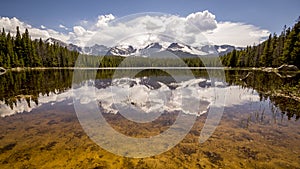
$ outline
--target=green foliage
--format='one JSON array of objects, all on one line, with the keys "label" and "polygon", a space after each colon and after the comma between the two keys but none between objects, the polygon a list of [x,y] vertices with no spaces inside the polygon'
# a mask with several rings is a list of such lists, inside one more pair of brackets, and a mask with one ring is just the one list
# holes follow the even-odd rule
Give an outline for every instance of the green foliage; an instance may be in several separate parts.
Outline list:
[{"label": "green foliage", "polygon": [[79,53],[74,51],[70,51],[66,48],[60,46],[56,44],[51,45],[46,43],[41,40],[43,39],[37,40],[31,40],[28,30],[26,29],[22,36],[18,26],[17,28],[17,32],[15,37],[11,37],[10,33],[6,33],[4,29],[0,32],[0,66],[5,68],[20,67],[69,67],[74,66]]},{"label": "green foliage", "polygon": [[235,50],[223,56],[222,57],[222,61],[223,65],[231,67],[277,67],[283,64],[293,64],[300,68],[300,19],[298,19],[296,24],[291,28],[286,28],[286,25],[279,37],[275,34],[269,36],[267,40],[256,46],[247,46],[245,49],[238,51]]},{"label": "green foliage", "polygon": [[182,58],[184,59],[172,58],[162,58],[164,57],[157,58],[134,56],[127,57],[117,56],[97,56],[85,55],[81,55],[79,56],[75,66],[80,67],[98,67],[102,68],[117,67],[205,67],[203,66],[210,67],[219,67],[221,64],[219,58],[215,57],[208,56],[204,57]]}]

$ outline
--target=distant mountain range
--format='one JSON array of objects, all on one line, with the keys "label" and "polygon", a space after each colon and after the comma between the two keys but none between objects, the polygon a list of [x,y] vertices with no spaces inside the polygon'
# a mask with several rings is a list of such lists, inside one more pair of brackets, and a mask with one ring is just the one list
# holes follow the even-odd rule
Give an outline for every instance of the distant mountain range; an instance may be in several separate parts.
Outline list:
[{"label": "distant mountain range", "polygon": [[57,44],[66,48],[73,51],[77,51],[83,54],[96,55],[105,56],[103,55],[124,56],[126,57],[129,56],[156,57],[162,56],[167,57],[173,55],[183,58],[191,57],[204,56],[220,55],[221,56],[226,54],[234,50],[234,49],[239,50],[243,49],[243,48],[230,45],[220,45],[222,46],[214,45],[207,45],[199,47],[194,47],[178,43],[160,44],[159,42],[150,44],[142,48],[136,48],[131,45],[121,45],[112,47],[108,47],[103,45],[96,44],[90,47],[80,47],[76,45],[72,44],[68,44],[62,41],[53,38],[49,38],[44,42],[51,44]]},{"label": "distant mountain range", "polygon": [[82,52],[82,48],[76,45],[72,44],[68,44],[60,40],[53,38],[49,38],[44,42],[51,44],[56,44],[63,47],[67,47],[68,50]]}]

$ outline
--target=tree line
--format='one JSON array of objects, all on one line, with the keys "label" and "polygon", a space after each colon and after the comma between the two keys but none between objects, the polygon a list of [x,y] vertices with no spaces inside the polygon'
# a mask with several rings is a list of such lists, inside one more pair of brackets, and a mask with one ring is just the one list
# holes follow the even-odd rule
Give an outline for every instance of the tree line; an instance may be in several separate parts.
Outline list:
[{"label": "tree line", "polygon": [[76,65],[78,67],[98,67],[102,68],[107,67],[217,67],[221,66],[220,58],[211,56],[206,56],[186,58],[180,58],[182,59],[175,58],[161,57],[157,58],[151,57],[129,56],[130,57],[116,56],[97,56],[85,55],[81,55],[78,59]]},{"label": "tree line", "polygon": [[15,38],[9,33],[11,32],[6,33],[4,27],[0,33],[0,67],[10,68],[19,67],[69,67],[74,66],[79,53],[75,51],[70,51],[65,47],[60,46],[57,44],[53,44],[45,43],[41,38],[36,40],[32,40],[27,29],[26,28],[25,32],[21,35],[20,31],[18,26],[17,31]]},{"label": "tree line", "polygon": [[251,46],[247,46],[244,50],[235,50],[221,57],[223,65],[230,67],[277,67],[283,64],[288,64],[295,65],[300,68],[300,16],[295,24],[292,28],[287,28],[285,25],[283,30],[279,36],[275,32],[274,35],[270,34],[267,40],[258,45]]}]

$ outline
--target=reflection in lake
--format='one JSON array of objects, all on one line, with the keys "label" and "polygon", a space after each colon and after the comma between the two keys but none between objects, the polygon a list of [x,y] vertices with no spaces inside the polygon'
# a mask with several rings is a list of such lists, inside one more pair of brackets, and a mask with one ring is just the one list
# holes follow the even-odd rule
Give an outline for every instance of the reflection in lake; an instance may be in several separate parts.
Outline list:
[{"label": "reflection in lake", "polygon": [[[226,71],[226,83],[213,79],[209,79],[206,70],[193,70],[196,79],[186,79],[184,70],[174,70],[182,80],[177,82],[165,72],[157,70],[142,71],[135,78],[125,78],[129,70],[123,70],[124,76],[111,80],[115,70],[98,70],[95,81],[92,73],[83,70],[79,80],[74,82],[79,86],[71,89],[74,70],[36,70],[32,71],[8,72],[0,77],[0,137],[0,168],[10,167],[19,168],[25,167],[33,168],[42,166],[46,167],[93,168],[181,168],[209,168],[213,167],[232,168],[299,168],[300,154],[299,142],[300,138],[299,121],[300,113],[299,94],[300,74],[280,76],[275,73],[270,73],[252,70],[253,74],[243,81],[239,80],[247,75],[249,71],[235,70]],[[179,110],[175,105],[181,105],[177,98],[182,92],[188,95],[186,103],[194,104],[198,101],[202,107],[183,106],[184,113],[197,115],[197,120],[193,128],[183,141],[168,152],[150,158],[134,159],[123,158],[106,152],[90,140],[80,126],[73,107],[73,101],[74,93],[90,96],[89,92],[95,92],[95,97],[80,97],[80,103],[87,104],[94,99],[98,101],[107,121],[119,132],[132,137],[147,137],[157,135],[171,126]],[[201,145],[198,141],[199,135],[206,118],[206,112],[215,99],[214,93],[227,91],[224,113],[220,125],[210,139]],[[118,112],[118,108],[126,106],[128,105],[145,113],[153,114],[161,111],[160,117],[149,123],[139,123],[131,122]],[[154,119],[150,115],[148,119]],[[138,121],[142,119],[131,119]]]},{"label": "reflection in lake", "polygon": [[[226,72],[227,85],[220,82],[211,82],[205,70],[192,70],[197,79],[189,80],[179,83],[175,83],[174,79],[170,78],[165,72],[156,70],[143,71],[138,74],[136,79],[113,79],[115,84],[122,81],[130,84],[133,90],[141,90],[135,92],[143,92],[135,97],[146,98],[142,93],[147,89],[151,89],[156,88],[157,94],[151,94],[159,99],[161,93],[172,91],[176,91],[176,88],[188,88],[190,93],[195,94],[194,98],[198,97],[206,101],[212,102],[212,95],[215,90],[223,90],[230,91],[226,97],[227,101],[225,105],[230,106],[242,103],[246,103],[245,98],[248,98],[248,101],[269,100],[281,110],[283,114],[286,114],[290,119],[294,117],[299,120],[300,114],[300,106],[298,98],[294,99],[292,93],[299,92],[300,80],[300,73],[288,78],[283,78],[273,73],[255,71],[252,76],[241,82],[240,78],[246,75],[249,71],[230,70]],[[71,98],[74,91],[70,91],[72,83],[73,74],[73,70],[65,70],[41,70],[14,72],[9,72],[4,75],[0,76],[0,103],[1,105],[0,110],[1,116],[11,115],[15,113],[29,112],[36,107],[46,103],[52,103],[59,102]],[[112,94],[126,97],[125,96],[126,93],[112,93],[115,91],[129,92],[121,89],[124,87],[112,85],[112,77],[115,70],[99,70],[97,76],[95,77],[88,73],[90,71],[83,71],[82,76],[82,81],[77,83],[83,83],[87,80],[87,87],[91,80],[96,78],[97,80],[89,85],[95,86],[100,92],[105,92],[105,94],[101,94],[104,103],[108,101]],[[182,73],[184,77],[184,70],[176,71],[176,73]],[[131,70],[125,70],[124,75],[129,74],[125,72]],[[150,78],[144,78],[150,75]]]},{"label": "reflection in lake", "polygon": [[270,99],[272,103],[276,105],[277,107],[281,109],[282,113],[286,114],[290,119],[294,117],[294,118],[299,119],[300,117],[300,103],[299,105],[300,99],[300,74],[280,75],[279,73],[269,72],[252,71],[252,74],[246,80],[242,81],[238,78],[246,76],[245,75],[250,72],[246,71],[226,71],[227,79],[229,84],[236,84],[246,88],[254,89],[258,92],[260,96],[260,100],[266,100]]}]

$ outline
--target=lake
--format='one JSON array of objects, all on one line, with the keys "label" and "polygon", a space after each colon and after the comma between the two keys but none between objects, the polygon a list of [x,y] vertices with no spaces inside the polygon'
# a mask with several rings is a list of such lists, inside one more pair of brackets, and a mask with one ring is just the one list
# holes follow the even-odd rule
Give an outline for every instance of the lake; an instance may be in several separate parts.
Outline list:
[{"label": "lake", "polygon": [[[143,70],[114,70],[110,69],[94,70],[47,69],[38,70],[9,71],[0,76],[0,168],[152,168],[300,168],[300,103],[298,98],[300,89],[300,74],[286,74],[270,73],[257,70],[207,70],[203,69],[187,70],[159,70],[155,69]],[[143,139],[152,139],[155,141],[148,143],[142,144],[119,139],[117,135],[111,135],[113,130],[126,138],[134,138],[139,141]],[[209,135],[203,136],[206,122],[210,118],[215,120],[215,127]],[[164,133],[166,139],[153,139]],[[239,80],[249,74],[247,79]],[[142,146],[138,150],[135,146]]]}]

